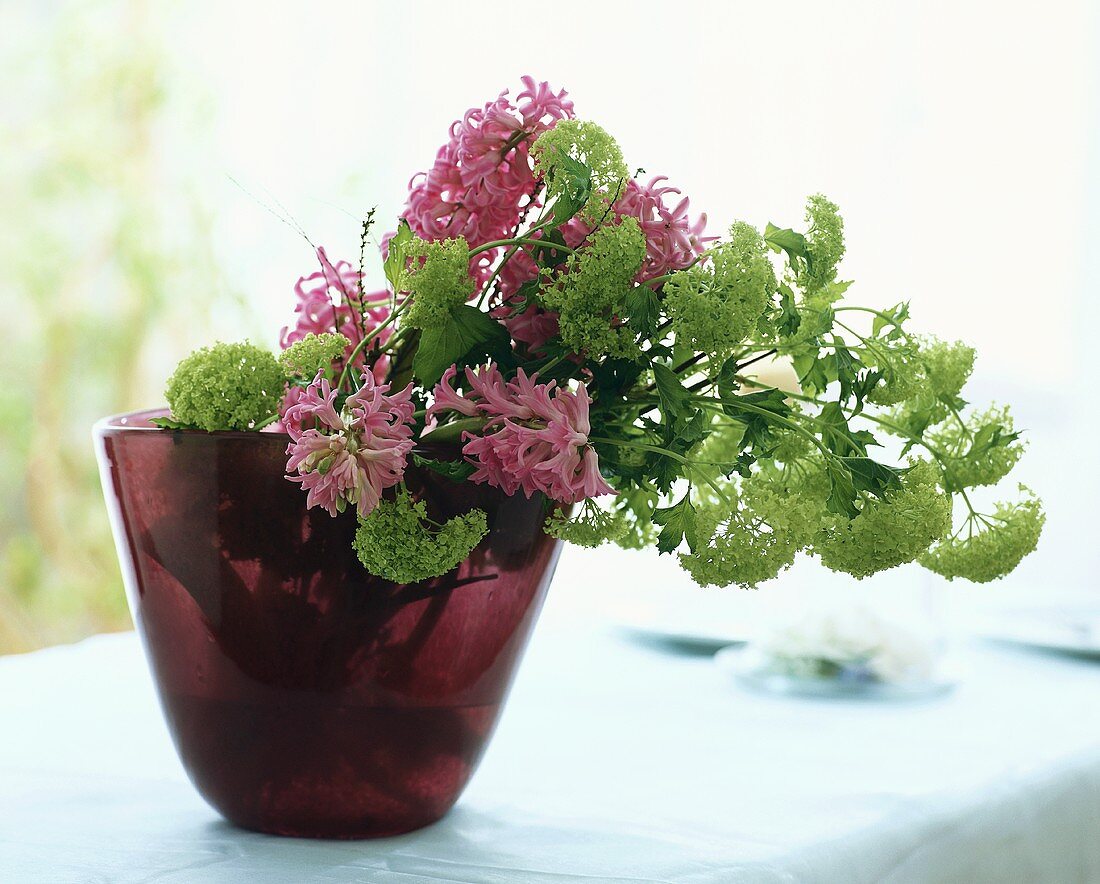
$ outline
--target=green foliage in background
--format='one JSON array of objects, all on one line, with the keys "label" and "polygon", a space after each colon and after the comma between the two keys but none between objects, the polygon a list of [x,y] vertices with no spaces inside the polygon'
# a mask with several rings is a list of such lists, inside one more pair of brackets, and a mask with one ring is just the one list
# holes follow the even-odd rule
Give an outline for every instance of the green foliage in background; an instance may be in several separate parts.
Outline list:
[{"label": "green foliage in background", "polygon": [[[7,327],[0,360],[6,383],[0,386],[0,499],[0,654],[75,639],[89,633],[126,627],[129,623],[95,463],[89,428],[99,416],[159,401],[160,368],[150,372],[146,361],[166,342],[156,336],[173,327],[173,316],[201,316],[218,291],[203,214],[190,200],[177,157],[169,164],[161,154],[166,126],[187,125],[189,133],[201,129],[191,107],[171,91],[162,35],[149,28],[143,3],[62,3],[46,9],[8,7],[0,13],[0,71],[6,89],[5,114],[14,114],[0,135],[0,199],[6,218],[0,240],[0,298]],[[156,16],[162,30],[168,16]]]}]

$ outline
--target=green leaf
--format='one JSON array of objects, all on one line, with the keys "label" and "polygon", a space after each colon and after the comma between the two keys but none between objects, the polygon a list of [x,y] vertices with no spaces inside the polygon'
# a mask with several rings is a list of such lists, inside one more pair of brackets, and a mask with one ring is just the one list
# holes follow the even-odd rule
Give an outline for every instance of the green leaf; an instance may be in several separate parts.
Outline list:
[{"label": "green leaf", "polygon": [[900,485],[900,478],[907,470],[892,467],[862,456],[846,456],[840,458],[849,471],[855,491],[865,491],[882,498],[886,490]]},{"label": "green leaf", "polygon": [[488,356],[496,356],[509,350],[510,337],[505,327],[487,314],[471,305],[462,305],[455,309],[446,323],[441,326],[423,330],[419,346],[413,360],[413,373],[426,386],[431,386],[438,382],[448,367],[453,364],[469,364]]},{"label": "green leaf", "polygon": [[393,237],[389,240],[387,256],[383,264],[384,273],[393,291],[396,292],[400,290],[402,276],[405,272],[407,261],[407,248],[413,239],[414,235],[407,221],[402,218]]},{"label": "green leaf", "polygon": [[739,396],[734,389],[719,383],[719,392],[725,414],[736,419],[744,425],[743,445],[747,448],[756,448],[756,456],[762,456],[774,448],[774,440],[771,428],[773,420],[769,419],[768,413],[773,414],[777,420],[790,414],[791,410],[785,399],[784,393],[777,389],[763,390]]},{"label": "green leaf", "polygon": [[839,372],[837,358],[834,353],[821,353],[806,352],[795,355],[792,359],[792,363],[799,377],[800,384],[805,392],[812,394],[823,392],[829,384],[837,380]]},{"label": "green leaf", "polygon": [[879,337],[882,330],[888,326],[892,328],[887,334],[882,336],[885,341],[901,336],[902,332],[899,326],[909,318],[909,306],[907,302],[902,302],[886,310],[880,311],[882,315],[875,315],[872,324],[872,333],[875,337]]},{"label": "green leaf", "polygon": [[833,342],[835,357],[836,374],[840,389],[840,400],[846,402],[856,395],[862,403],[859,387],[859,372],[864,366],[861,360],[846,346],[841,338],[834,337]]},{"label": "green leaf", "polygon": [[157,427],[170,430],[191,429],[199,429],[197,426],[176,420],[168,416],[156,417],[149,419],[150,423]]},{"label": "green leaf", "polygon": [[801,321],[801,315],[797,309],[793,292],[786,283],[781,283],[778,288],[780,297],[779,306],[779,317],[777,321],[777,328],[781,337],[790,337],[798,332]]},{"label": "green leaf", "polygon": [[587,203],[591,195],[592,189],[591,185],[592,171],[587,165],[574,159],[560,148],[556,148],[557,155],[553,164],[554,182],[558,195],[553,207],[553,222],[555,226],[562,224],[574,217]]},{"label": "green leaf", "polygon": [[853,432],[849,427],[839,403],[830,401],[822,409],[816,421],[817,427],[824,445],[831,451],[842,456],[852,455],[866,456],[868,446],[878,444],[873,435],[865,430]]},{"label": "green leaf", "polygon": [[660,363],[653,363],[652,368],[662,411],[669,420],[674,420],[685,410],[691,406],[691,394],[683,385],[679,378],[671,369]]},{"label": "green leaf", "polygon": [[[567,246],[563,234],[557,229],[545,231],[538,241],[545,244],[532,247],[532,256],[538,265],[545,268],[553,268],[558,267],[566,263],[568,259],[568,253],[562,249],[555,248],[555,246]],[[536,293],[543,280],[537,277],[534,281]]]},{"label": "green leaf", "polygon": [[415,465],[431,470],[456,482],[465,481],[476,469],[472,464],[464,460],[438,460],[424,457],[414,452],[412,458]]},{"label": "green leaf", "polygon": [[653,522],[662,527],[657,543],[659,553],[664,554],[674,552],[686,536],[690,550],[694,551],[699,542],[696,512],[690,501],[689,496],[685,495],[680,501],[670,507],[654,509]]},{"label": "green leaf", "polygon": [[780,228],[769,222],[766,227],[764,237],[766,243],[774,252],[785,251],[793,263],[798,259],[808,259],[809,255],[808,245],[805,236],[789,228]]},{"label": "green leaf", "polygon": [[660,302],[655,291],[648,286],[640,285],[630,290],[627,294],[625,300],[626,313],[628,317],[627,323],[632,330],[642,338],[647,338],[653,335],[657,327],[660,311]]},{"label": "green leaf", "polygon": [[859,514],[859,509],[855,506],[856,492],[852,474],[843,462],[830,458],[826,460],[826,469],[830,482],[830,493],[826,503],[828,511],[853,518]]},{"label": "green leaf", "polygon": [[852,281],[843,281],[836,280],[823,286],[814,293],[814,300],[819,303],[824,304],[830,304],[834,303],[842,298],[847,290],[852,285]]},{"label": "green leaf", "polygon": [[530,302],[537,297],[540,286],[540,280],[537,277],[522,284],[508,300],[509,307],[517,314],[525,311],[528,307]]},{"label": "green leaf", "polygon": [[721,366],[715,379],[715,383],[722,397],[735,395],[740,386],[737,377],[739,366],[739,360],[735,355],[726,359]]},{"label": "green leaf", "polygon": [[963,457],[968,458],[976,458],[987,454],[995,448],[1008,445],[1020,438],[1019,432],[1005,433],[1001,424],[984,424],[975,434],[969,449]]}]

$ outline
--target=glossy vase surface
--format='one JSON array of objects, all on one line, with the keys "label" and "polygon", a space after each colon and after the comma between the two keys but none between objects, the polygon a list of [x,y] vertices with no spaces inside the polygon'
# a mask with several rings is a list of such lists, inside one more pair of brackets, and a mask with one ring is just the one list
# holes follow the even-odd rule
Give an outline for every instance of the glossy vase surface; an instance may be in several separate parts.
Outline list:
[{"label": "glossy vase surface", "polygon": [[350,838],[389,835],[411,830],[440,819],[458,798],[486,747],[552,576],[560,545],[541,531],[546,503],[410,468],[406,483],[438,520],[479,507],[487,512],[490,532],[466,562],[447,575],[419,584],[397,585],[365,573],[351,547],[357,517],[306,509],[304,492],[284,477],[287,436],[273,433],[162,431],[148,424],[155,410],[106,419],[95,430],[101,474],[131,608],[178,753],[200,794],[227,819],[246,828],[285,835]]}]

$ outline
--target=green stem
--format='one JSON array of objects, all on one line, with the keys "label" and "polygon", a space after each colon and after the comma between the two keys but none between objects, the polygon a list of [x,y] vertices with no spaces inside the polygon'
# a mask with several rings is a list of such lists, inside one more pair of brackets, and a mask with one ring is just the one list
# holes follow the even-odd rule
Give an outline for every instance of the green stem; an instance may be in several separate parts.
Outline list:
[{"label": "green stem", "polygon": [[485,425],[486,419],[480,416],[476,416],[455,421],[440,426],[421,438],[421,442],[430,443],[450,442],[461,437],[462,433],[468,430],[472,431],[480,429]]},{"label": "green stem", "polygon": [[837,319],[836,325],[858,338],[865,347],[874,353],[885,362],[889,363],[889,355],[887,351],[879,348],[876,342],[863,336],[863,335],[838,320]]},{"label": "green stem", "polygon": [[517,244],[511,247],[505,254],[494,270],[491,276],[483,288],[476,305],[479,309],[481,307],[505,265],[521,247]]},{"label": "green stem", "polygon": [[845,312],[862,312],[876,316],[898,329],[907,340],[916,343],[916,339],[906,330],[898,320],[881,311],[871,308],[855,305],[848,305],[833,308],[834,313]]},{"label": "green stem", "polygon": [[643,284],[647,286],[658,287],[671,279],[674,275],[695,265],[704,257],[701,255],[695,258],[691,263],[680,269],[646,281]]},{"label": "green stem", "polygon": [[618,440],[602,437],[589,436],[589,442],[606,444],[613,446],[632,448],[662,455],[679,462],[684,465],[701,478],[728,504],[733,506],[720,487],[703,471],[697,468],[701,466],[726,466],[726,464],[715,462],[707,462],[690,459],[662,447],[643,443]]},{"label": "green stem", "polygon": [[[900,436],[922,447],[943,467],[947,467],[948,457],[936,447],[932,445],[922,438],[911,433],[903,427],[881,417],[865,412],[860,412],[859,414],[849,416],[863,418],[893,431]],[[971,516],[981,518],[982,514],[975,509],[964,489],[960,488],[956,490],[963,500]],[[815,398],[795,393],[786,393],[792,398],[820,406],[825,404]]]},{"label": "green stem", "polygon": [[336,385],[336,389],[342,389],[344,384],[348,377],[353,364],[366,345],[376,338],[380,332],[393,323],[409,301],[405,301],[400,305],[381,323],[377,326],[367,335],[362,338],[345,361],[344,367]]},{"label": "green stem", "polygon": [[[491,276],[483,288],[477,302],[477,307],[481,307],[504,267],[520,248],[520,244],[516,243],[508,250],[494,270]],[[524,239],[533,239],[532,234],[550,225],[550,211],[548,207],[527,231],[524,235]]]},{"label": "green stem", "polygon": [[539,367],[536,371],[540,375],[544,374],[559,364],[567,358],[569,354],[567,353],[562,353],[552,359],[544,365]]},{"label": "green stem", "polygon": [[567,254],[574,254],[574,250],[566,246],[560,244],[538,239],[526,237],[515,237],[486,243],[469,252],[471,258],[479,254],[502,246],[521,245],[529,245],[541,247],[550,250],[563,252]]}]

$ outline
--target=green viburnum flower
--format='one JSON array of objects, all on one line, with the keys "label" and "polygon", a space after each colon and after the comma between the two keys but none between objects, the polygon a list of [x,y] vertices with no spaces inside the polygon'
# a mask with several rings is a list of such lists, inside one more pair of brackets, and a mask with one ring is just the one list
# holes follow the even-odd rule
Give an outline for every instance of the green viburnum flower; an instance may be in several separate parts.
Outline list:
[{"label": "green viburnum flower", "polygon": [[817,457],[806,457],[780,469],[773,464],[765,463],[760,470],[742,484],[742,493],[747,509],[756,519],[767,522],[772,530],[784,534],[798,550],[808,548],[822,532],[834,526],[840,517],[828,511],[827,502],[830,492],[830,483],[826,471]]},{"label": "green viburnum flower", "polygon": [[723,587],[735,584],[743,588],[754,588],[759,584],[775,577],[792,564],[799,550],[792,537],[779,531],[770,531],[736,513],[721,522],[722,514],[700,510],[700,533],[710,533],[710,540],[692,551],[679,553],[680,564],[698,585]]},{"label": "green viburnum flower", "polygon": [[404,315],[408,325],[421,329],[442,326],[454,310],[465,303],[474,292],[476,283],[469,275],[469,247],[464,237],[428,242],[415,237],[404,246],[405,256],[410,259],[408,268],[401,273],[399,290],[408,292],[413,300]]},{"label": "green viburnum flower", "polygon": [[[804,435],[794,432],[777,433],[777,441],[770,455],[778,462],[790,465],[797,469],[805,469],[804,464],[808,463],[817,450],[811,441]],[[800,410],[792,406],[792,412]],[[824,497],[828,496],[827,490]]]},{"label": "green viburnum flower", "polygon": [[174,421],[208,431],[251,429],[276,413],[284,391],[286,379],[283,368],[270,352],[247,342],[219,343],[211,347],[198,349],[180,362],[167,383],[165,393]]},{"label": "green viburnum flower", "polygon": [[603,128],[594,123],[577,120],[561,120],[552,128],[541,134],[530,149],[535,162],[535,174],[546,179],[548,196],[560,199],[575,196],[570,190],[576,183],[564,167],[562,156],[581,163],[591,171],[590,190],[584,203],[577,207],[582,215],[591,220],[597,220],[613,200],[629,173],[619,145]]},{"label": "green viburnum flower", "polygon": [[[808,459],[783,469],[766,463],[759,472],[742,481],[738,508],[735,512],[711,490],[703,486],[699,492],[697,534],[711,537],[706,544],[679,555],[681,565],[701,585],[753,587],[774,577],[792,565],[798,553],[809,547],[820,534],[835,523],[838,517],[828,512],[826,502],[829,492],[829,482],[824,469],[815,461]],[[727,496],[733,497],[733,482],[724,485]]]},{"label": "green viburnum flower", "polygon": [[399,584],[412,583],[443,575],[464,561],[488,532],[486,515],[482,510],[474,509],[439,526],[428,520],[424,501],[416,501],[405,491],[400,491],[394,500],[382,500],[372,512],[360,519],[353,545],[364,568],[370,573]]},{"label": "green viburnum flower", "polygon": [[953,491],[970,487],[994,485],[1010,472],[1022,456],[1025,447],[1013,427],[1013,421],[1007,407],[993,406],[986,410],[969,416],[965,423],[951,419],[927,434],[927,440],[945,456],[944,470],[946,488]]},{"label": "green viburnum flower", "polygon": [[279,361],[287,373],[298,375],[310,379],[314,378],[318,371],[330,369],[334,361],[345,354],[350,342],[344,335],[337,333],[327,333],[319,334],[309,333],[301,340],[294,343],[280,354]]},{"label": "green viburnum flower", "polygon": [[920,557],[920,564],[947,579],[961,578],[977,583],[987,583],[1005,576],[1016,568],[1023,558],[1035,550],[1042,532],[1045,518],[1040,502],[1026,486],[1020,485],[1020,491],[1025,494],[1025,499],[1011,504],[998,503],[992,517],[978,517],[986,525],[977,532],[973,531],[975,519],[971,518],[965,526],[969,530],[966,536],[960,534],[943,542]]},{"label": "green viburnum flower", "polygon": [[847,522],[840,522],[824,534],[812,547],[828,568],[850,574],[860,579],[914,560],[949,532],[951,521],[951,499],[938,488],[939,471],[928,462],[919,462],[902,477],[900,486],[885,492],[884,498],[864,498],[859,515]]},{"label": "green viburnum flower", "polygon": [[866,397],[873,403],[884,406],[895,405],[919,395],[926,387],[925,365],[919,346],[913,341],[905,338],[893,341],[876,343],[864,352],[864,362],[878,369],[883,375],[882,380]]},{"label": "green viburnum flower", "polygon": [[724,355],[744,341],[764,314],[778,285],[763,237],[749,224],[736,221],[729,230],[729,240],[708,251],[706,260],[674,274],[664,285],[665,302],[678,342],[688,344],[696,350],[719,356]]},{"label": "green viburnum flower", "polygon": [[625,532],[626,526],[617,513],[601,509],[589,499],[585,501],[580,512],[570,517],[565,510],[557,509],[547,518],[544,528],[547,534],[582,547],[595,548],[607,542],[616,542]]},{"label": "green viburnum flower", "polygon": [[806,220],[810,226],[805,236],[808,260],[796,273],[796,281],[805,294],[812,295],[835,281],[838,264],[845,254],[844,225],[837,205],[818,193],[807,200]]},{"label": "green viburnum flower", "polygon": [[973,370],[975,359],[975,350],[960,341],[948,343],[929,336],[921,341],[920,356],[929,385],[935,396],[948,399],[957,397],[965,385]]},{"label": "green viburnum flower", "polygon": [[639,353],[634,332],[617,321],[623,311],[625,298],[634,285],[633,280],[646,255],[646,242],[637,219],[623,216],[617,223],[599,227],[589,237],[587,246],[567,259],[564,273],[540,293],[544,306],[559,313],[560,335],[563,342],[576,352],[586,352],[593,356],[612,356],[630,359]]}]

